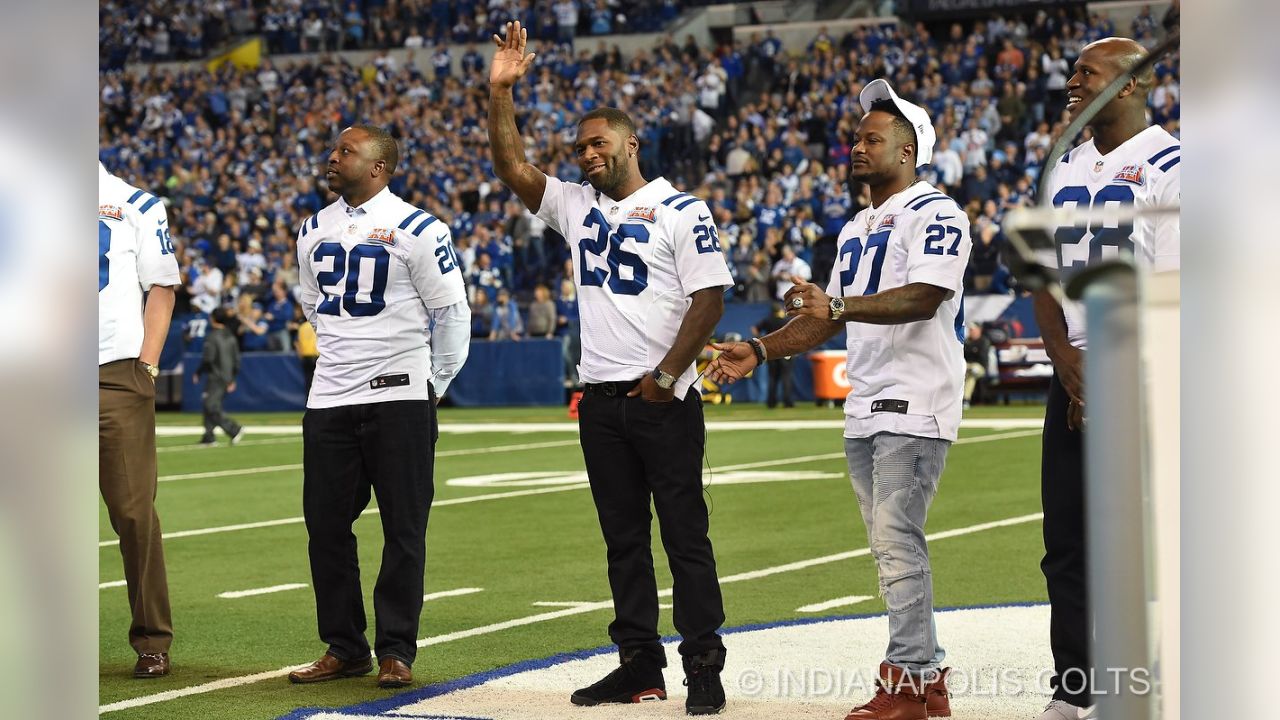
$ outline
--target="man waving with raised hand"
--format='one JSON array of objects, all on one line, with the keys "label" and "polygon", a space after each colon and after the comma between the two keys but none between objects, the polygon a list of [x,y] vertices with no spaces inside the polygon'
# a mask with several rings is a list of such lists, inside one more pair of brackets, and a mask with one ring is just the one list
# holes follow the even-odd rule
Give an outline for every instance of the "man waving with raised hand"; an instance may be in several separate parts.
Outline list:
[{"label": "man waving with raised hand", "polygon": [[717,714],[726,704],[720,676],[726,654],[718,630],[725,620],[700,479],[705,437],[701,398],[693,365],[723,312],[723,289],[733,284],[707,204],[659,178],[647,182],[639,172],[637,128],[625,112],[604,106],[582,116],[574,149],[586,182],[577,186],[546,175],[527,161],[516,123],[512,87],[527,71],[534,56],[525,54],[527,34],[517,22],[506,25],[506,38],[494,37],[498,48],[492,65],[488,129],[495,173],[537,216],[566,238],[571,253],[581,316],[583,398],[579,406],[581,446],[607,551],[608,573],[616,613],[608,633],[620,650],[621,666],[602,680],[571,695],[574,705],[665,700],[665,655],[657,629],[658,599],[650,536],[652,498],[674,581],[674,615],[688,688],[686,711],[691,714]]}]

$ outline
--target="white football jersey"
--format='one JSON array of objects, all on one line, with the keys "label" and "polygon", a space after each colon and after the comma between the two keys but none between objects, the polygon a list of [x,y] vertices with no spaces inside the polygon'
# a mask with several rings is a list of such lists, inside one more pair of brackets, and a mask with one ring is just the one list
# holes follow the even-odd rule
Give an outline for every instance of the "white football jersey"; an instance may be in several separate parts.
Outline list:
[{"label": "white football jersey", "polygon": [[914,283],[927,283],[949,291],[932,319],[892,325],[847,322],[847,376],[852,389],[845,402],[845,437],[861,438],[884,432],[955,441],[960,423],[965,365],[963,357],[963,277],[971,252],[969,219],[956,202],[926,182],[918,182],[875,209],[864,209],[845,225],[837,239],[838,256],[826,291],[833,297],[865,296]]},{"label": "white football jersey", "polygon": [[340,199],[303,221],[297,241],[302,308],[316,329],[319,356],[307,407],[320,408],[398,400],[429,400],[428,383],[446,384],[465,359],[466,345],[450,367],[433,367],[429,310],[465,303],[464,284],[447,224],[401,200],[385,188],[358,208],[352,208]]},{"label": "white football jersey", "polygon": [[99,364],[139,357],[144,336],[143,313],[143,293],[153,286],[176,286],[180,284],[179,271],[170,236],[165,208],[159,198],[112,175],[99,162]]},{"label": "white football jersey", "polygon": [[[586,184],[576,185],[548,176],[538,216],[566,239],[571,252],[580,311],[582,357],[578,373],[584,382],[632,381],[652,372],[671,349],[695,290],[733,285],[710,210],[702,200],[676,190],[665,178],[656,178],[618,203]],[[680,374],[674,388],[676,396],[683,399],[696,378],[693,363]]]},{"label": "white football jersey", "polygon": [[[1171,207],[1180,205],[1180,141],[1158,126],[1150,126],[1104,156],[1099,153],[1092,139],[1063,156],[1050,178],[1053,204],[1058,207],[1089,209],[1121,204],[1142,208]],[[1180,264],[1180,219],[1177,213],[1142,217],[1135,222],[1121,225],[1098,222],[1088,225],[1058,227],[1055,233],[1058,254],[1057,261],[1065,284],[1073,273],[1087,266],[1125,254],[1132,256],[1139,268],[1153,272],[1176,270]],[[1086,331],[1083,305],[1067,299],[1064,303],[1069,342],[1076,347],[1086,349]]]}]

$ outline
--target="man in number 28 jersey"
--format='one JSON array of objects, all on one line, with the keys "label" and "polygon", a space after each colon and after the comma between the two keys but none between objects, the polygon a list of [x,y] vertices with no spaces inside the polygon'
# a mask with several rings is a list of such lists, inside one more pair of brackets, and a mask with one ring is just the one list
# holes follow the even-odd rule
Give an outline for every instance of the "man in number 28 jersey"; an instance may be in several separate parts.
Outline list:
[{"label": "man in number 28 jersey", "polygon": [[[1083,364],[1087,344],[1083,308],[1070,300],[1061,305],[1043,290],[1033,297],[1037,322],[1054,369],[1047,401],[1043,435],[1041,480],[1045,555],[1041,563],[1051,605],[1050,642],[1055,661],[1054,696],[1040,720],[1061,720],[1091,717],[1093,672],[1090,650],[1093,625],[1087,604],[1083,449],[1084,407]],[[1134,78],[1088,122],[1094,137],[1064,155],[1047,179],[1054,206],[1095,210],[1131,204],[1139,208],[1172,208],[1180,205],[1180,141],[1158,126],[1147,126],[1146,99],[1155,79],[1150,71]],[[1178,213],[1144,215],[1128,224],[1100,221],[1056,228],[1057,259],[1064,281],[1084,267],[1122,255],[1131,255],[1141,270],[1154,273],[1178,269],[1180,261],[1180,223]],[[1074,115],[1115,78],[1142,60],[1147,52],[1137,41],[1106,37],[1083,48],[1068,84],[1068,111]]]}]

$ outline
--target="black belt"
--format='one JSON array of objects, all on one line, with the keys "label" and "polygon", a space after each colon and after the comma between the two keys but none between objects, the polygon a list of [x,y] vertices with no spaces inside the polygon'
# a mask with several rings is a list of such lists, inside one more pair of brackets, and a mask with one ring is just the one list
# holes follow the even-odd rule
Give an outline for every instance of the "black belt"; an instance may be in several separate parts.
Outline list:
[{"label": "black belt", "polygon": [[584,383],[584,394],[599,395],[609,397],[624,396],[637,386],[641,380],[632,380],[630,381],[620,381],[597,383]]}]

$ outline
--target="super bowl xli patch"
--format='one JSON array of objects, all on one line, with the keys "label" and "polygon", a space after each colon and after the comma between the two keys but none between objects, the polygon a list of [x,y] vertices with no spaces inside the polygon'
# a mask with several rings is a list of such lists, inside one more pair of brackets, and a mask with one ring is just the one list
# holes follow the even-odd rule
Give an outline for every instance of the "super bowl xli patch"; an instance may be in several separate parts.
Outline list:
[{"label": "super bowl xli patch", "polygon": [[627,219],[636,219],[645,221],[651,223],[655,222],[656,213],[655,208],[649,207],[637,207],[628,212]]},{"label": "super bowl xli patch", "polygon": [[1123,167],[1113,178],[1113,182],[1124,182],[1140,186],[1144,184],[1145,178],[1145,169],[1143,165],[1139,164],[1131,164]]},{"label": "super bowl xli patch", "polygon": [[368,233],[367,240],[382,243],[394,247],[396,243],[393,230],[389,229],[377,228]]}]

